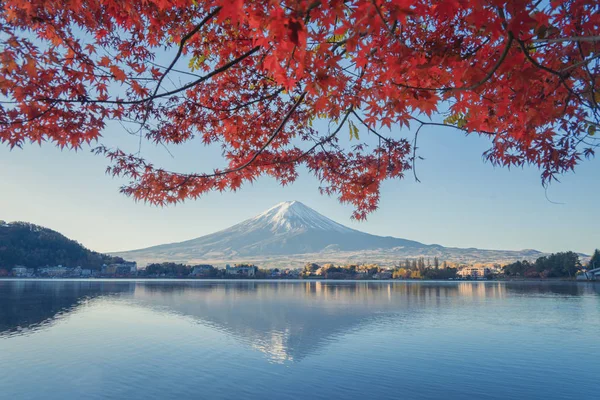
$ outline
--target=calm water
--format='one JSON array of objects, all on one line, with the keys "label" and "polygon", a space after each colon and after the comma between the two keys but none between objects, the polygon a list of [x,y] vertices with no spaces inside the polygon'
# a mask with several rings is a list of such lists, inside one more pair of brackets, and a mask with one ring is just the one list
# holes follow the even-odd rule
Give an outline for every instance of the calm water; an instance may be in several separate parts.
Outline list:
[{"label": "calm water", "polygon": [[600,395],[600,285],[568,283],[305,282],[109,281],[7,281],[0,281],[0,399],[258,399],[333,398],[356,399],[598,399]]}]

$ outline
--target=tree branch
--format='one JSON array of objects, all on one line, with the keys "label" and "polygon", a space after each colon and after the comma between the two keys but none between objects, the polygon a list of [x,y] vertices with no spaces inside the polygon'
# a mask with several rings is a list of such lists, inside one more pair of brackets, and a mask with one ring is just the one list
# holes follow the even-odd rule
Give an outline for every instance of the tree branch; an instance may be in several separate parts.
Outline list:
[{"label": "tree branch", "polygon": [[221,7],[217,7],[210,13],[197,25],[187,34],[181,39],[178,50],[177,54],[161,76],[158,82],[151,99],[155,98],[164,79],[174,67],[183,53],[184,47],[187,41],[189,41],[195,34],[199,32],[201,28],[221,10]]},{"label": "tree branch", "polygon": [[[211,174],[205,174],[201,175],[195,174],[190,174],[186,175],[186,181],[178,186],[180,186],[186,183],[189,179],[200,178],[208,178],[221,176],[240,171],[251,165],[258,157],[272,142],[283,129],[297,108],[304,99],[307,93],[303,92],[291,108],[286,114],[284,118],[274,132],[262,146],[255,152],[251,158],[240,166]],[[169,191],[175,188],[168,188]]]},{"label": "tree branch", "polygon": [[552,38],[530,39],[529,41],[536,43],[542,42],[547,43],[572,42],[570,41],[583,42],[600,42],[600,36],[573,36],[575,37],[556,38]]},{"label": "tree branch", "polygon": [[453,91],[468,91],[476,89],[487,82],[494,74],[502,64],[505,60],[508,54],[514,39],[512,32],[508,32],[506,44],[502,53],[499,58],[495,64],[488,72],[483,79],[474,84],[468,86],[456,87],[447,87],[435,88],[417,87],[413,86],[399,83],[392,81],[394,85],[402,87],[409,89],[417,90],[436,91],[444,92]]},{"label": "tree branch", "polygon": [[256,46],[240,56],[216,69],[196,80],[176,89],[158,94],[154,96],[149,96],[141,99],[133,100],[107,100],[91,99],[79,100],[59,98],[57,99],[47,98],[37,99],[40,101],[54,101],[62,103],[92,103],[124,105],[132,105],[144,103],[150,100],[170,96],[181,92],[191,88],[223,72],[236,65],[248,57],[260,50],[261,46]]}]

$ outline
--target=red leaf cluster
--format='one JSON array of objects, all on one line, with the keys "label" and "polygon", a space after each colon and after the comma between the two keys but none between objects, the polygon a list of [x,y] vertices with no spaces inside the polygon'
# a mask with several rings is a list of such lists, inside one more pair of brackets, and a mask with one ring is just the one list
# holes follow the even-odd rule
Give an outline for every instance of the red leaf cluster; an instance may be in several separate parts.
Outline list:
[{"label": "red leaf cluster", "polygon": [[[111,160],[110,173],[132,179],[122,191],[138,199],[161,205],[197,197],[209,191],[235,190],[265,174],[287,185],[295,180],[302,165],[322,181],[322,191],[356,206],[355,218],[363,218],[377,207],[382,180],[403,177],[418,156],[412,138],[422,127],[437,125],[490,137],[492,146],[484,155],[493,163],[506,166],[537,165],[545,183],[574,168],[583,156],[592,156],[598,144],[595,134],[600,121],[599,82],[600,2],[589,0],[538,1],[516,0],[316,0],[310,1],[234,0],[151,0],[126,2],[113,0],[4,0],[0,6],[0,140],[12,147],[28,142],[48,141],[73,150],[98,140],[109,119],[135,127],[131,131],[161,145],[183,145],[195,138],[221,147],[228,165],[208,173],[182,174],[166,171],[141,158],[118,149],[96,148]],[[329,129],[323,133],[312,126],[328,121]],[[339,139],[341,132],[349,132],[354,143]]]}]

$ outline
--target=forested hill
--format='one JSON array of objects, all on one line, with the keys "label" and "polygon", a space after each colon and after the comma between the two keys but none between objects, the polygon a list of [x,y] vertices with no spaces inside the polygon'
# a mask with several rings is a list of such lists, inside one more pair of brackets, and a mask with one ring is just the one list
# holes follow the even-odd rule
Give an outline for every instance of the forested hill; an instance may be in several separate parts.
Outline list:
[{"label": "forested hill", "polygon": [[77,242],[69,239],[57,232],[47,228],[24,222],[17,222],[7,223],[0,220],[0,268],[12,268],[17,265],[33,268],[45,266],[52,266],[61,265],[65,267],[74,267],[79,266],[94,269],[100,269],[103,264],[115,263],[124,261],[119,257],[114,257],[92,251],[86,248]]}]

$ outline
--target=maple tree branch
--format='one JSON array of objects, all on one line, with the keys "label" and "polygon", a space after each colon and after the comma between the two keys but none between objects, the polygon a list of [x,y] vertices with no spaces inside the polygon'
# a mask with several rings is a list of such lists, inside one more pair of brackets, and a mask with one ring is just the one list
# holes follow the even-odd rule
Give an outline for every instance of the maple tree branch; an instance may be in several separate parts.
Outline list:
[{"label": "maple tree branch", "polygon": [[[453,128],[464,132],[468,134],[470,131],[464,128],[458,127],[458,126],[441,123],[423,121],[415,117],[409,117],[419,123],[419,127],[415,133],[413,141],[413,152],[411,160],[413,173],[415,180],[419,183],[421,182],[416,173],[416,155],[418,135],[421,129],[425,126],[436,126]],[[478,132],[492,136],[497,135],[496,133],[487,131],[478,131]]]},{"label": "maple tree branch", "polygon": [[262,101],[268,100],[275,97],[285,90],[281,88],[274,92],[267,95],[262,96],[256,99],[240,104],[236,106],[224,109],[221,109],[201,104],[196,102],[191,103],[201,108],[205,108],[212,111],[221,112],[233,112],[245,108]]},{"label": "maple tree branch", "polygon": [[289,160],[275,162],[264,164],[266,166],[276,165],[283,164],[290,164],[298,162],[308,155],[312,153],[317,147],[323,147],[324,144],[330,141],[338,134],[353,110],[352,108],[349,108],[342,119],[335,131],[326,137],[318,141],[310,148],[306,151],[300,155]]},{"label": "maple tree branch", "polygon": [[[258,157],[262,153],[263,153],[283,129],[297,108],[304,99],[307,93],[303,92],[295,102],[289,111],[288,111],[279,125],[273,133],[268,139],[253,155],[248,161],[239,166],[222,171],[209,174],[197,175],[199,174],[185,174],[187,181],[177,186],[179,187],[186,183],[189,179],[202,178],[202,179],[221,176],[240,171],[250,166]],[[173,190],[177,187],[173,188],[166,188],[167,192]],[[176,175],[185,176],[182,174],[178,174]]]},{"label": "maple tree branch", "polygon": [[370,127],[353,109],[351,112],[368,130],[374,134],[380,139],[384,140],[385,142],[390,143],[390,139],[387,138],[383,136]]},{"label": "maple tree branch", "polygon": [[600,42],[600,36],[573,36],[575,37],[554,38],[550,38],[530,39],[529,41],[536,43],[542,42],[547,43],[551,43],[570,42],[574,41],[579,42]]},{"label": "maple tree branch", "polygon": [[[594,82],[596,81],[595,76],[596,75],[591,72],[588,61],[584,65],[584,70],[586,71],[591,83],[590,85],[591,93],[591,98],[592,102],[596,109],[600,108],[597,100],[596,99],[597,90],[596,90]],[[577,42],[578,51],[583,61],[586,59],[580,42]],[[594,115],[598,116],[597,114],[594,110]]]},{"label": "maple tree branch", "polygon": [[372,5],[373,5],[377,12],[377,13],[385,27],[390,34],[393,34],[393,31],[389,26],[383,15],[379,6],[377,5],[376,0],[371,0]]},{"label": "maple tree branch", "polygon": [[512,44],[514,40],[514,36],[512,32],[508,32],[507,39],[505,46],[502,53],[499,58],[494,65],[482,79],[476,83],[468,86],[456,87],[442,87],[438,88],[418,87],[399,83],[392,81],[394,85],[402,87],[409,89],[417,90],[434,91],[446,92],[451,91],[469,91],[474,90],[486,83],[494,74],[499,68],[505,60],[508,54]]},{"label": "maple tree branch", "polygon": [[585,59],[562,69],[560,71],[556,71],[561,74],[576,68],[586,65],[585,66],[595,59],[600,58],[600,54],[597,54],[587,59]]},{"label": "maple tree branch", "polygon": [[174,67],[182,55],[186,42],[190,40],[193,36],[201,30],[203,26],[211,20],[221,9],[221,7],[217,7],[210,13],[198,24],[180,40],[179,47],[177,52],[173,60],[160,77],[151,99],[155,98],[157,94],[164,79]]},{"label": "maple tree branch", "polygon": [[424,125],[422,122],[421,124],[415,133],[415,134],[413,142],[413,153],[411,158],[413,174],[416,182],[420,183],[421,182],[416,173],[416,162],[415,164],[416,156],[416,151],[418,147],[417,146],[418,135],[420,131]]},{"label": "maple tree branch", "polygon": [[144,103],[154,99],[166,97],[182,92],[210,79],[210,78],[223,72],[236,65],[248,57],[260,50],[261,46],[256,46],[245,53],[196,80],[176,89],[158,94],[154,96],[149,96],[141,99],[133,100],[111,100],[89,99],[85,99],[81,100],[77,99],[71,99],[59,98],[55,99],[49,98],[43,98],[37,100],[41,101],[54,101],[62,103],[82,103],[104,104],[127,105],[134,105]]},{"label": "maple tree branch", "polygon": [[569,74],[563,74],[562,72],[556,71],[543,65],[533,58],[529,52],[523,40],[517,40],[518,43],[525,56],[530,63],[536,67],[553,75],[557,76],[560,80],[564,88],[571,94],[577,98],[580,102],[584,103],[580,95],[573,90],[567,83],[566,78]]},{"label": "maple tree branch", "polygon": [[[203,26],[215,16],[221,9],[221,7],[217,7],[210,13],[198,24],[180,40],[179,47],[175,57],[160,77],[156,85],[156,87],[149,101],[153,101],[156,97],[163,81],[178,61],[183,53],[184,47],[187,41],[188,41],[197,33],[201,30]],[[139,138],[138,154],[141,154],[142,140],[142,133],[144,126],[145,126],[150,115],[151,109],[150,104],[146,109],[144,116],[140,125],[139,132],[140,137]]]},{"label": "maple tree branch", "polygon": [[481,130],[475,131],[469,131],[468,129],[459,127],[455,125],[442,123],[432,122],[428,122],[424,121],[412,116],[409,118],[415,121],[421,125],[436,126],[452,128],[458,130],[462,131],[468,134],[468,133],[477,132],[481,134],[485,134],[491,136],[495,136],[499,134],[505,133],[507,131],[497,132],[485,131]]},{"label": "maple tree branch", "polygon": [[37,115],[31,117],[27,119],[24,119],[7,122],[1,122],[0,120],[0,125],[8,126],[13,125],[23,124],[34,121],[35,120],[42,117],[51,111],[56,107],[57,103],[53,103],[46,109]]},{"label": "maple tree branch", "polygon": [[545,71],[551,74],[558,76],[562,80],[564,81],[564,75],[558,71],[556,71],[541,64],[536,60],[532,57],[523,40],[517,40],[518,43],[520,47],[528,61],[536,67]]}]

